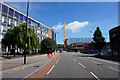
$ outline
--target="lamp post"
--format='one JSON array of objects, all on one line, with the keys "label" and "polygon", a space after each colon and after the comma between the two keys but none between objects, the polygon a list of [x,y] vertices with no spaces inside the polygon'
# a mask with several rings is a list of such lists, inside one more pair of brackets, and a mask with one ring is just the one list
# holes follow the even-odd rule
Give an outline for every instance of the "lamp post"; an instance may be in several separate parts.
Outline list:
[{"label": "lamp post", "polygon": [[28,21],[28,16],[29,4],[29,0],[27,2],[27,19],[26,28],[26,32],[25,41],[26,45],[25,43],[25,47],[24,60],[24,64],[26,64],[26,59],[27,47],[28,46],[27,42],[28,44],[27,39],[27,33]]}]

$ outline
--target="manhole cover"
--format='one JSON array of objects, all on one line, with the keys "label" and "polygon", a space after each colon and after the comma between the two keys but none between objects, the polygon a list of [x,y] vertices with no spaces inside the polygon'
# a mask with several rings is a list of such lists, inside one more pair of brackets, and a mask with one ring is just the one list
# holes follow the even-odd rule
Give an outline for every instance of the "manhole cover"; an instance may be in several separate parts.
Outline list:
[{"label": "manhole cover", "polygon": [[102,65],[104,64],[98,63],[96,64],[98,65]]},{"label": "manhole cover", "polygon": [[36,67],[40,67],[38,66],[33,66]]}]

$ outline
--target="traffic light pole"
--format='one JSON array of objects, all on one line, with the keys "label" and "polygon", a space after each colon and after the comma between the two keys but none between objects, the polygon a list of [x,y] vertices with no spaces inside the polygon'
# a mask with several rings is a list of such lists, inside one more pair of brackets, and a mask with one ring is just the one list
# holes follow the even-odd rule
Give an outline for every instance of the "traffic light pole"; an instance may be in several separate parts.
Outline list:
[{"label": "traffic light pole", "polygon": [[26,31],[25,42],[26,42],[25,47],[24,60],[24,64],[26,64],[26,59],[27,47],[27,42],[28,44],[27,39],[27,33],[28,21],[28,16],[29,4],[29,0],[28,0],[27,5],[27,20],[26,27]]}]

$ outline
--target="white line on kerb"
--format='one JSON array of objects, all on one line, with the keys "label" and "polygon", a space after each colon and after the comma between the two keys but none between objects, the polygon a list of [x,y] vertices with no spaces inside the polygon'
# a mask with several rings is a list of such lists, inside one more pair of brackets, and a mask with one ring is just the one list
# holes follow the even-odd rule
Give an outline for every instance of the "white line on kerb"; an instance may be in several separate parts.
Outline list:
[{"label": "white line on kerb", "polygon": [[118,69],[115,69],[111,67],[109,67],[110,69],[120,72]]},{"label": "white line on kerb", "polygon": [[87,68],[85,66],[78,62],[78,64],[80,64],[83,68]]},{"label": "white line on kerb", "polygon": [[100,80],[94,73],[90,72],[91,76],[92,74],[96,79]]},{"label": "white line on kerb", "polygon": [[55,66],[55,65],[46,73],[49,74],[50,73]]},{"label": "white line on kerb", "polygon": [[76,59],[73,60],[76,61]]}]

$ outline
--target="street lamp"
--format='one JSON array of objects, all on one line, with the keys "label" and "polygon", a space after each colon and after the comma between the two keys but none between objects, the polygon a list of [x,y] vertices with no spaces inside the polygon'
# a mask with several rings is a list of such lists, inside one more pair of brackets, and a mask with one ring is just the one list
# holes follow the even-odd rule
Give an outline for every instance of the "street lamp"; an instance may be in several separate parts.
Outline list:
[{"label": "street lamp", "polygon": [[26,45],[25,43],[25,47],[24,60],[24,64],[26,64],[26,59],[27,47],[28,46],[27,41],[27,33],[28,21],[28,16],[29,4],[29,0],[28,0],[27,5],[27,19],[26,28],[26,32],[25,41]]}]

